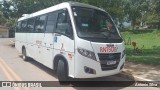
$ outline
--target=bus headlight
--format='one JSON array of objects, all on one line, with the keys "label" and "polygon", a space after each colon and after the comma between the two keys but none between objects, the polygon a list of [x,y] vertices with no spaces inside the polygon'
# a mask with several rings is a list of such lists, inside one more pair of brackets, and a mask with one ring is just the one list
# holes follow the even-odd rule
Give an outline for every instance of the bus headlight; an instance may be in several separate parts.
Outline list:
[{"label": "bus headlight", "polygon": [[122,53],[122,58],[125,56],[126,52],[124,49]]},{"label": "bus headlight", "polygon": [[79,53],[83,56],[87,57],[91,59],[96,60],[96,57],[94,52],[81,48],[79,48],[77,49]]}]

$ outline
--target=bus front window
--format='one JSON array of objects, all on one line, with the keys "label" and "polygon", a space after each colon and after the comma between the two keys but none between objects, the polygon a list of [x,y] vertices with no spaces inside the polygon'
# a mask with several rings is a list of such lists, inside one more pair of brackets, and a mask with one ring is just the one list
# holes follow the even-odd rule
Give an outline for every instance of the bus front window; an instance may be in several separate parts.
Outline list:
[{"label": "bus front window", "polygon": [[81,7],[72,7],[74,19],[75,19],[76,27],[78,36],[81,38],[91,41],[98,42],[104,42],[104,43],[113,41],[117,42],[115,43],[122,42],[122,40],[117,31],[117,29],[114,24],[112,20],[111,19],[111,18],[106,12],[94,9]]}]

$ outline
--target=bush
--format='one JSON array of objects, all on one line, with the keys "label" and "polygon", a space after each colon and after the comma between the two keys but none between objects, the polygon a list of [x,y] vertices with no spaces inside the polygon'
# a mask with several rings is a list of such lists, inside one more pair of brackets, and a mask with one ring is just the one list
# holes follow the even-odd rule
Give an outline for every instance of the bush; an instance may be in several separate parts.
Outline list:
[{"label": "bush", "polygon": [[16,26],[17,19],[16,18],[12,18],[8,20],[7,21],[5,24],[5,26],[9,27],[7,28],[12,28]]}]

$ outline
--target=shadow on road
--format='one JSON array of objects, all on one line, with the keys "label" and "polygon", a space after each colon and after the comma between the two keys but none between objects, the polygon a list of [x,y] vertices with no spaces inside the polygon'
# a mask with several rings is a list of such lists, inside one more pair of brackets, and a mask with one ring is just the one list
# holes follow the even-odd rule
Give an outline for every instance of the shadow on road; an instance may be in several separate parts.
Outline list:
[{"label": "shadow on road", "polygon": [[134,63],[130,62],[126,62],[125,69],[126,72],[134,74],[136,76],[137,76],[149,79],[156,81],[160,81],[160,67],[158,66],[147,65]]},{"label": "shadow on road", "polygon": [[[58,81],[54,81],[54,84],[56,84],[52,86],[57,87],[73,87],[78,90],[79,90],[83,89],[78,87],[118,87],[118,89],[125,87],[128,87],[134,85],[135,81],[134,78],[130,78],[129,80],[120,76],[119,74],[111,76],[97,78],[81,79],[76,79],[70,78],[69,81],[70,84],[69,85],[67,84],[68,85],[64,84],[62,85],[61,83],[60,85]],[[57,78],[56,71],[52,70],[53,69],[47,68],[47,67],[43,65],[31,58],[25,62],[28,62],[32,64],[40,69],[44,71],[48,74],[52,75],[53,77]],[[21,58],[23,57],[21,56],[20,56]]]},{"label": "shadow on road", "polygon": [[15,44],[9,44],[9,46],[12,46],[10,47],[15,48]]}]

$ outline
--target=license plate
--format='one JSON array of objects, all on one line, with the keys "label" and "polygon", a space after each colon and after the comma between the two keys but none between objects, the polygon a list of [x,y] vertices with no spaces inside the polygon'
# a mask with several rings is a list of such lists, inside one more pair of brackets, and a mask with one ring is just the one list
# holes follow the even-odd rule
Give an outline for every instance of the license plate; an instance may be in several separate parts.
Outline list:
[{"label": "license plate", "polygon": [[108,65],[112,65],[116,64],[116,61],[107,61],[106,65],[107,64]]}]

